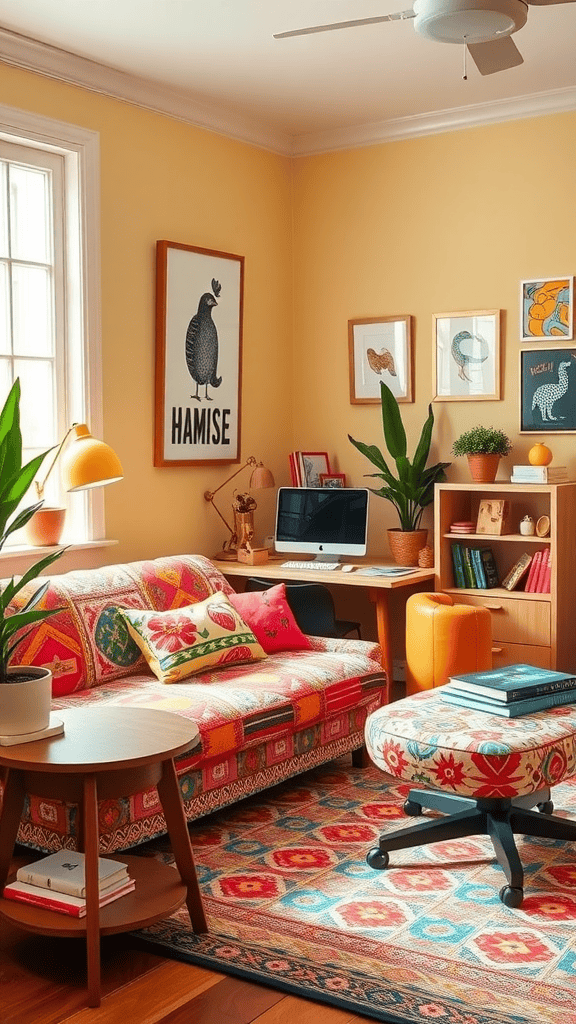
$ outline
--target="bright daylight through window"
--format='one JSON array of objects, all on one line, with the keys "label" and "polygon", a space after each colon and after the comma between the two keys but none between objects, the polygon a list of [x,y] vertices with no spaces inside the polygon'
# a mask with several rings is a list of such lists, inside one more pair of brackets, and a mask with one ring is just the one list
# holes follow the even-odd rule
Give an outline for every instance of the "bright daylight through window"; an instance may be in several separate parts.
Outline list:
[{"label": "bright daylight through window", "polygon": [[[40,452],[59,444],[73,422],[88,422],[93,433],[101,432],[98,248],[99,242],[97,226],[98,142],[96,134],[39,117],[31,123],[22,123],[21,112],[0,107],[0,406],[4,401],[16,376],[20,378],[23,457],[26,462]],[[58,465],[47,481],[44,494],[45,506],[64,506],[67,510],[64,542],[80,543],[103,537],[102,499],[96,491],[67,494],[62,490]],[[43,479],[52,460],[48,455],[39,477]],[[23,544],[26,540],[16,534],[13,542]],[[30,494],[23,504],[30,505]]]}]

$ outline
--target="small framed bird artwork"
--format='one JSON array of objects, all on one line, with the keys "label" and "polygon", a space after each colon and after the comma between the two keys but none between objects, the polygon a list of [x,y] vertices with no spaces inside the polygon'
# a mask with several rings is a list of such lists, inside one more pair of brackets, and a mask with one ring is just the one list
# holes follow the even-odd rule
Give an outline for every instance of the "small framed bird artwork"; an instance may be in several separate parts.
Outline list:
[{"label": "small framed bird artwork", "polygon": [[380,404],[380,381],[384,380],[392,391],[398,402],[412,402],[412,317],[408,315],[364,318],[348,320],[350,397],[351,404]]},{"label": "small framed bird artwork", "polygon": [[495,309],[433,314],[433,385],[435,402],[493,400],[499,400],[501,396],[500,367],[501,325],[501,310]]},{"label": "small framed bird artwork", "polygon": [[238,462],[240,458],[240,414],[244,257],[162,240],[157,242],[155,418],[154,465],[158,467]]}]

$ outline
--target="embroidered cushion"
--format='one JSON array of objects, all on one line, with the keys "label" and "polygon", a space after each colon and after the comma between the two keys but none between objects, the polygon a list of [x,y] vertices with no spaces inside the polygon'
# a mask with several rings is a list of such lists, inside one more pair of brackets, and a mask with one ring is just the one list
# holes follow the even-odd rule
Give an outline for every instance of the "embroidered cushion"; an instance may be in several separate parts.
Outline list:
[{"label": "embroidered cushion", "polygon": [[131,636],[143,654],[148,664],[159,680],[166,683],[177,682],[210,668],[222,668],[233,664],[266,658],[266,654],[253,633],[223,593],[215,593],[202,601],[186,607],[166,611],[126,609],[119,609]]},{"label": "embroidered cushion", "polygon": [[245,592],[240,594],[234,593],[229,595],[230,602],[253,631],[258,641],[266,653],[287,650],[310,650],[312,646],[311,642],[298,626],[287,601],[285,584],[281,583],[264,591]]}]

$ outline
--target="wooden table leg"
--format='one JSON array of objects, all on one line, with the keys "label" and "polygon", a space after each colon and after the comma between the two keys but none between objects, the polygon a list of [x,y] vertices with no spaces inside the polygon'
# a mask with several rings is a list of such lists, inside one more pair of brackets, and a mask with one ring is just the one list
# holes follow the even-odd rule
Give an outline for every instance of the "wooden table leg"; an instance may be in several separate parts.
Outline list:
[{"label": "wooden table leg", "polygon": [[388,600],[388,590],[381,588],[371,588],[369,592],[370,599],[375,605],[378,639],[382,653],[382,666],[387,676],[387,702],[389,701],[393,677],[393,665]]},{"label": "wooden table leg", "polygon": [[6,773],[3,785],[2,811],[0,817],[0,892],[2,892],[8,876],[12,857],[25,800],[25,794],[22,775],[17,769],[8,769]]},{"label": "wooden table leg", "polygon": [[86,909],[87,976],[88,1000],[89,1007],[99,1007],[101,1001],[100,978],[100,938],[99,915],[99,889],[98,866],[99,842],[97,791],[96,776],[88,773],[84,778],[82,816],[85,853]]},{"label": "wooden table leg", "polygon": [[193,929],[197,933],[206,932],[208,928],[203,907],[201,894],[197,878],[194,861],[180,789],[173,761],[171,758],[162,763],[162,776],[157,785],[158,796],[161,802],[176,863],[182,879],[187,888],[187,905]]}]

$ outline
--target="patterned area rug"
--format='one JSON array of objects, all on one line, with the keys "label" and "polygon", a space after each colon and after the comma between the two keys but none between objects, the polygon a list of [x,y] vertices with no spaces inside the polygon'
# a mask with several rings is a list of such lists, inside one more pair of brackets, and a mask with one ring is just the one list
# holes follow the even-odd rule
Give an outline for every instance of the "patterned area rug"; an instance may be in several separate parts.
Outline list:
[{"label": "patterned area rug", "polygon": [[[401,808],[410,786],[388,783],[377,769],[353,769],[346,757],[202,820],[190,830],[210,928],[209,935],[194,936],[184,908],[171,918],[137,934],[172,956],[345,1008],[374,1020],[410,1024],[432,1021],[444,1024],[576,1024],[576,857],[566,842],[516,837],[525,872],[525,898],[521,909],[505,908],[497,895],[505,879],[486,837],[454,840],[391,854],[391,866],[385,872],[369,869],[364,857],[381,832],[410,822]],[[553,791],[555,811],[576,817],[576,780]],[[158,840],[139,852],[169,860],[170,848]]]}]

